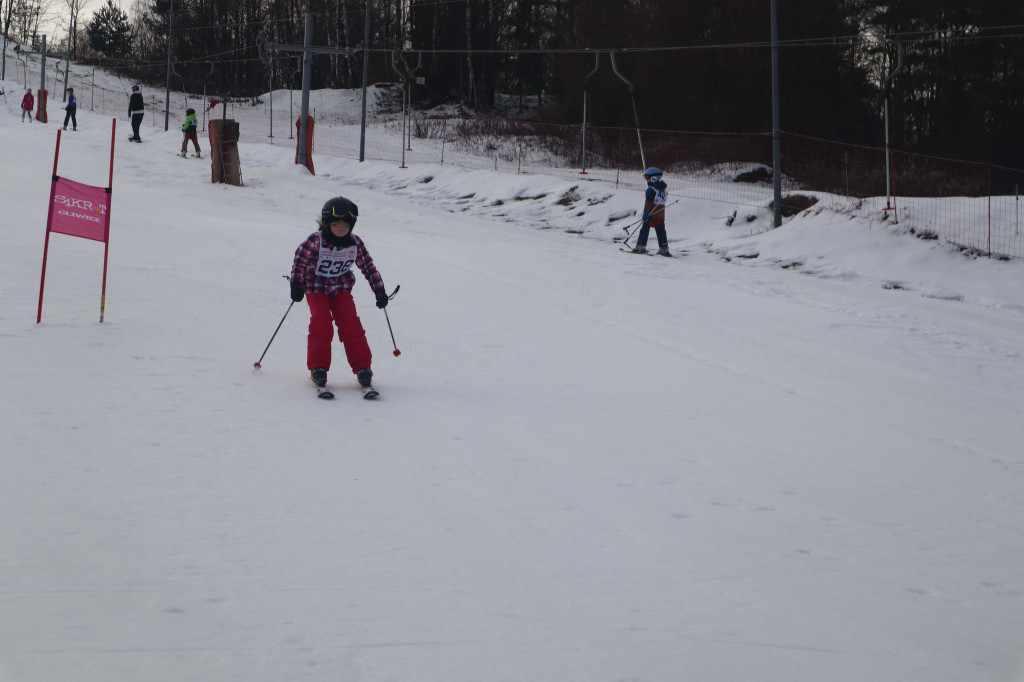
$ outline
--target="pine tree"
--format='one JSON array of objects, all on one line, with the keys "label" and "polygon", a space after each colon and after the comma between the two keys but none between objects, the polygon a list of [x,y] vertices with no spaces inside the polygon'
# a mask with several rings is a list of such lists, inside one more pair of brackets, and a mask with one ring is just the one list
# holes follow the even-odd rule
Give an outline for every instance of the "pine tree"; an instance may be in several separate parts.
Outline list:
[{"label": "pine tree", "polygon": [[86,25],[86,32],[92,48],[110,57],[126,57],[131,53],[133,41],[133,32],[127,13],[114,4],[113,0],[107,0],[106,5],[96,12],[91,21]]}]

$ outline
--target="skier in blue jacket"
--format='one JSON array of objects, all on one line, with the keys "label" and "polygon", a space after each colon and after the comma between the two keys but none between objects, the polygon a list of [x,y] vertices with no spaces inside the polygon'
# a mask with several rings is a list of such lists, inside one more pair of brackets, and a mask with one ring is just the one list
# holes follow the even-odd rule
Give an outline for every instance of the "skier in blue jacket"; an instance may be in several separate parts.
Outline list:
[{"label": "skier in blue jacket", "polygon": [[668,196],[666,183],[662,179],[663,172],[655,167],[650,167],[643,173],[648,185],[645,194],[645,203],[642,216],[643,221],[638,234],[636,247],[632,249],[634,253],[647,253],[647,244],[650,228],[654,227],[659,245],[658,255],[671,256],[668,247],[667,233],[665,227],[665,212]]},{"label": "skier in blue jacket", "polygon": [[77,118],[76,120],[77,102],[76,97],[74,93],[74,89],[69,87],[67,90],[68,96],[67,103],[65,107],[66,113],[63,125],[63,130],[67,130],[67,126],[70,119],[73,126],[72,131],[77,130]]}]

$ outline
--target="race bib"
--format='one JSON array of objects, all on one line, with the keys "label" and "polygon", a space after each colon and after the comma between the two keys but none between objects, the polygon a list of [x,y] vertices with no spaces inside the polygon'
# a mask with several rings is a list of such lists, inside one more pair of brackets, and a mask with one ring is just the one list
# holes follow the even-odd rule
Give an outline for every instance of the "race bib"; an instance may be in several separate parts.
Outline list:
[{"label": "race bib", "polygon": [[653,203],[657,205],[665,205],[667,202],[668,194],[666,189],[656,189]]},{"label": "race bib", "polygon": [[317,276],[329,278],[338,277],[349,271],[356,259],[357,249],[356,245],[335,249],[321,241],[315,273]]}]

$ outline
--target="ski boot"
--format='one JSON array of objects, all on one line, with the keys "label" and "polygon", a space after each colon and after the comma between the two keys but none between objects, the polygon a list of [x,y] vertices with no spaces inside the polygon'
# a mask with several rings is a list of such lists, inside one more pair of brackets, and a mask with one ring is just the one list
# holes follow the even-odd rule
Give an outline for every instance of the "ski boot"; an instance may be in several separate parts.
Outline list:
[{"label": "ski boot", "polygon": [[646,247],[644,246],[639,246],[639,245],[632,249],[633,254],[634,253],[639,254],[646,254],[648,251]]},{"label": "ski boot", "polygon": [[334,394],[326,388],[327,372],[326,368],[315,368],[311,370],[311,379],[317,388],[318,398],[330,400],[334,398]]},{"label": "ski boot", "polygon": [[672,255],[669,250],[667,246],[662,246],[664,247],[660,247],[657,253],[659,255],[667,257],[671,257]]},{"label": "ski boot", "polygon": [[365,368],[360,370],[356,373],[356,377],[363,392],[364,399],[374,399],[378,397],[379,393],[372,387],[371,382],[373,374],[371,368]]}]

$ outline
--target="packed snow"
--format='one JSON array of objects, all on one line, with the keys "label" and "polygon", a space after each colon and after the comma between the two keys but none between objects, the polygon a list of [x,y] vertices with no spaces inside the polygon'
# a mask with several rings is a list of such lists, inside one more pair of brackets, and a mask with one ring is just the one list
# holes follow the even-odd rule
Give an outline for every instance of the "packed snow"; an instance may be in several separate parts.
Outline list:
[{"label": "packed snow", "polygon": [[[686,199],[668,209],[672,259],[627,254],[615,240],[638,216],[643,194],[596,182],[316,156],[316,176],[294,164],[294,148],[240,141],[244,187],[211,184],[209,160],[176,157],[181,133],[144,130],[144,144],[127,144],[128,122],[117,120],[105,321],[99,323],[103,244],[52,234],[40,325],[35,322],[57,125],[18,122],[18,83],[10,83],[0,119],[0,288],[0,681],[191,681],[662,682],[670,680],[811,682],[1024,680],[1024,263],[969,256],[863,214],[808,210],[773,231],[767,209],[727,226],[724,216],[751,209]],[[306,306],[290,304],[285,274],[325,200],[340,193],[359,204],[361,234],[389,289],[402,285],[388,309],[395,342],[363,279],[353,292],[373,350],[379,401],[364,401],[337,345],[328,384],[337,400],[318,401],[305,364]],[[80,110],[78,132],[62,134],[59,176],[106,186],[112,119]],[[288,311],[259,371],[252,368]]]}]

